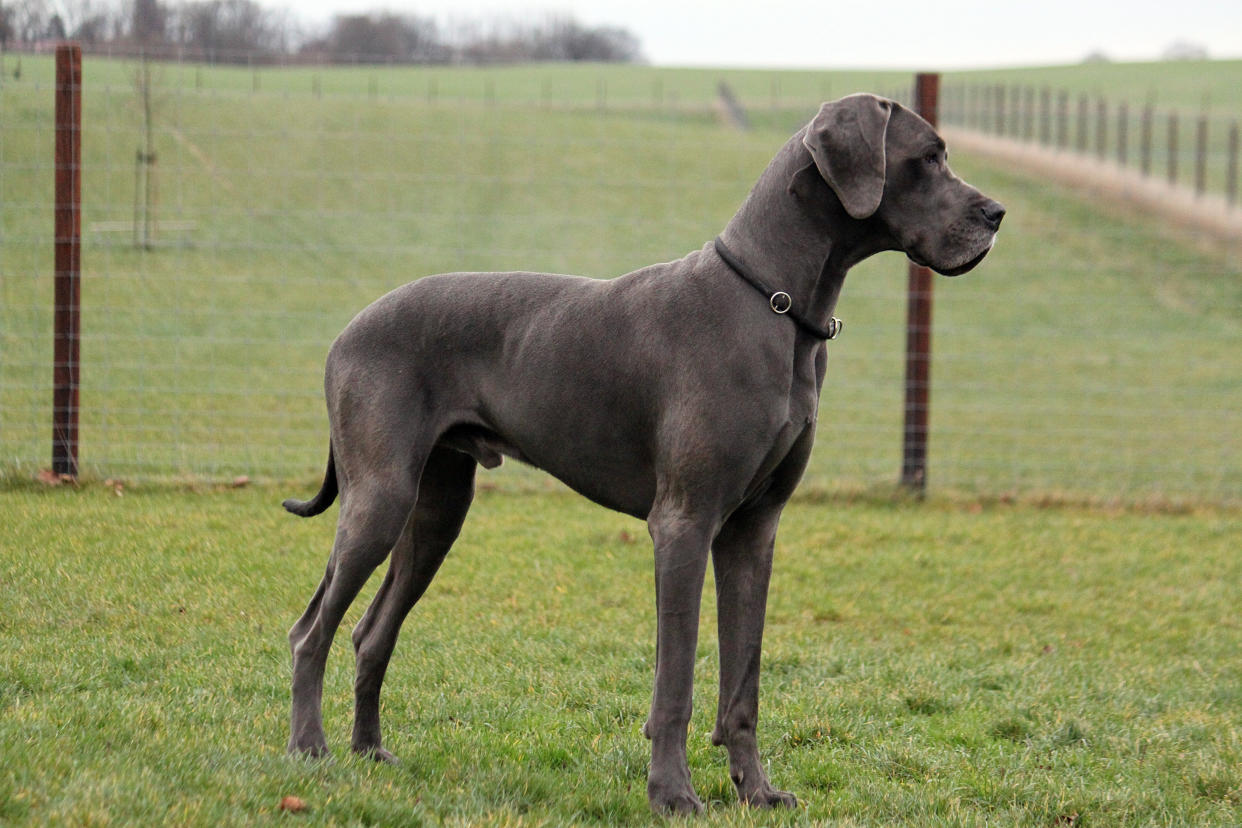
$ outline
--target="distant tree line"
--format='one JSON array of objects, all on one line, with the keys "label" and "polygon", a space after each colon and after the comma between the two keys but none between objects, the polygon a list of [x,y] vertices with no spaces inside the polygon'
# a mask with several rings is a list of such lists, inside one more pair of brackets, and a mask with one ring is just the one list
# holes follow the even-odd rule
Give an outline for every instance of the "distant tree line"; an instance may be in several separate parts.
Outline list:
[{"label": "distant tree line", "polygon": [[299,61],[329,63],[484,63],[544,61],[584,61],[633,62],[641,59],[640,43],[632,33],[619,27],[586,27],[570,17],[552,15],[533,20],[501,20],[459,23],[444,29],[430,18],[387,12],[337,15],[323,31],[308,31],[287,12],[269,9],[251,0],[191,0],[174,4],[147,0],[0,0],[0,49],[31,48],[69,37],[93,48],[107,48],[119,52],[179,51],[211,62]]}]

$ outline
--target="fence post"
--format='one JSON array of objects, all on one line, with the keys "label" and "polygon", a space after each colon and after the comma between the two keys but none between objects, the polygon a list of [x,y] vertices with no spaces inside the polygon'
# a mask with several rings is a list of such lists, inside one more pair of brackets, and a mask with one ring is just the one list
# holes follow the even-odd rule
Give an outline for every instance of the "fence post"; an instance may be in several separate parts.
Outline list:
[{"label": "fence post", "polygon": [[1024,131],[1023,138],[1028,142],[1034,140],[1036,115],[1035,92],[1034,87],[1027,86],[1024,91]]},{"label": "fence post", "polygon": [[[910,263],[908,271],[908,288],[903,455],[901,484],[921,496],[926,491],[926,463],[930,392],[932,274],[928,268]],[[921,73],[916,76],[914,110],[934,127],[937,123],[940,75],[933,73]]]},{"label": "fence post", "polygon": [[1051,91],[1049,87],[1045,86],[1040,90],[1040,144],[1047,148],[1052,145],[1051,137],[1052,133],[1051,124]]},{"label": "fence post", "polygon": [[54,303],[54,353],[52,471],[56,474],[77,477],[79,468],[78,455],[80,310],[81,94],[81,49],[77,43],[62,43],[56,49],[55,114]]},{"label": "fence post", "polygon": [[1227,167],[1225,187],[1227,204],[1231,207],[1237,204],[1239,139],[1239,124],[1235,120],[1231,125],[1228,140],[1228,146]]},{"label": "fence post", "polygon": [[1088,98],[1085,94],[1079,96],[1078,105],[1077,144],[1077,149],[1079,153],[1085,154],[1087,150],[1088,114]]},{"label": "fence post", "polygon": [[1102,161],[1106,159],[1107,155],[1107,101],[1101,97],[1097,102],[1096,150],[1097,157]]},{"label": "fence post", "polygon": [[1057,115],[1057,129],[1056,148],[1059,150],[1065,150],[1068,145],[1069,99],[1069,92],[1062,90],[1058,92]]},{"label": "fence post", "polygon": [[1178,177],[1178,117],[1176,111],[1169,114],[1167,147],[1168,151],[1167,173],[1169,183],[1175,185]]},{"label": "fence post", "polygon": [[1206,165],[1207,153],[1208,119],[1207,115],[1201,115],[1197,124],[1196,137],[1195,195],[1201,197],[1206,193]]},{"label": "fence post", "polygon": [[1143,110],[1141,125],[1140,150],[1140,167],[1142,175],[1146,177],[1150,174],[1152,155],[1152,128],[1154,117],[1153,107],[1149,103]]},{"label": "fence post", "polygon": [[1128,158],[1129,128],[1129,109],[1128,102],[1123,102],[1119,105],[1117,131],[1118,141],[1118,151],[1117,156],[1118,164],[1123,167],[1127,166]]}]

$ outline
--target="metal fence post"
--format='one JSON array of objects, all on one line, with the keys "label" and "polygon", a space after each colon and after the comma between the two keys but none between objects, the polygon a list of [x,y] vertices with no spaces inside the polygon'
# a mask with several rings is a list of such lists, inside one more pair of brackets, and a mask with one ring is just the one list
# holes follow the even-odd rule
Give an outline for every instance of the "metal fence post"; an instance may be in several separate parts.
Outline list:
[{"label": "metal fence post", "polygon": [[59,475],[78,476],[78,448],[80,312],[81,92],[81,50],[78,44],[64,43],[56,48],[54,192],[54,349],[52,471]]},{"label": "metal fence post", "polygon": [[1052,115],[1051,98],[1051,91],[1049,87],[1045,86],[1040,90],[1040,144],[1045,147],[1051,146],[1052,127],[1051,126]]},{"label": "metal fence post", "polygon": [[1118,149],[1117,156],[1118,164],[1123,167],[1127,166],[1128,158],[1129,130],[1129,107],[1128,102],[1123,101],[1119,106],[1117,128],[1117,143]]},{"label": "metal fence post", "polygon": [[[910,263],[908,273],[908,290],[903,455],[901,484],[921,496],[926,491],[926,468],[930,391],[932,276],[930,269]],[[937,122],[940,75],[933,73],[921,73],[916,76],[914,107],[918,114],[936,127]]]},{"label": "metal fence post", "polygon": [[1024,91],[1023,112],[1023,138],[1027,141],[1033,141],[1035,133],[1036,107],[1035,99],[1036,100],[1034,87],[1027,86]]},{"label": "metal fence post", "polygon": [[1069,102],[1069,92],[1062,90],[1058,92],[1057,103],[1057,126],[1056,149],[1063,150],[1067,148],[1068,144]]},{"label": "metal fence post", "polygon": [[1234,121],[1230,127],[1228,141],[1227,166],[1225,188],[1227,204],[1231,207],[1235,206],[1237,202],[1238,181],[1239,129],[1238,121]]},{"label": "metal fence post", "polygon": [[1140,137],[1140,168],[1142,175],[1146,177],[1150,174],[1152,157],[1152,127],[1154,119],[1153,107],[1149,104],[1143,109]]},{"label": "metal fence post", "polygon": [[1196,132],[1195,188],[1195,196],[1202,197],[1206,191],[1206,176],[1208,133],[1208,119],[1207,115],[1201,115],[1198,121]]},{"label": "metal fence post", "polygon": [[1096,149],[1097,158],[1102,161],[1106,159],[1107,155],[1107,101],[1101,97],[1097,102]]},{"label": "metal fence post", "polygon": [[1077,149],[1079,153],[1086,154],[1087,150],[1088,122],[1088,109],[1089,103],[1088,98],[1085,94],[1079,96],[1078,103],[1077,140]]},{"label": "metal fence post", "polygon": [[1168,180],[1170,184],[1176,185],[1178,176],[1178,139],[1179,133],[1177,112],[1173,112],[1169,114],[1167,148],[1168,152],[1167,171]]}]

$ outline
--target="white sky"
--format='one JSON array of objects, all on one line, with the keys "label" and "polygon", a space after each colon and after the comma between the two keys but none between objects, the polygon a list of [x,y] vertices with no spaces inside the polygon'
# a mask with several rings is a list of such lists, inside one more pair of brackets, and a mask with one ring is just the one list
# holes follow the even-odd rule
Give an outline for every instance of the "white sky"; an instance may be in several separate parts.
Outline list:
[{"label": "white sky", "polygon": [[[1242,0],[1043,0],[1037,3],[991,0],[750,0],[732,3],[708,0],[520,0],[515,4],[492,0],[302,0],[285,6],[307,24],[325,24],[335,12],[361,12],[381,9],[433,18],[444,26],[460,20],[484,21],[567,13],[586,26],[614,25],[626,28],[640,39],[646,58],[656,65],[793,68],[911,68],[944,69],[990,66],[1016,66],[1078,62],[1090,52],[1101,51],[1114,60],[1156,60],[1170,43],[1183,39],[1206,47],[1211,58],[1242,57]],[[283,0],[261,0],[267,5],[280,6]]]}]

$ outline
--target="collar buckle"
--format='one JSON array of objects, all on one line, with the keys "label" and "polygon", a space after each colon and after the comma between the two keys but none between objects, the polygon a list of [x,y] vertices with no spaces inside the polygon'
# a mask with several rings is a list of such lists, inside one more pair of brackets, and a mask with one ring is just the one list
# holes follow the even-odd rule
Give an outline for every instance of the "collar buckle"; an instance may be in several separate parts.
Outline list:
[{"label": "collar buckle", "polygon": [[827,329],[820,328],[792,310],[792,297],[785,291],[773,291],[736,259],[719,236],[714,241],[714,248],[725,265],[757,291],[768,298],[770,309],[778,315],[786,315],[805,331],[821,340],[833,340],[839,335],[843,327],[842,321],[835,317],[831,317]]}]

